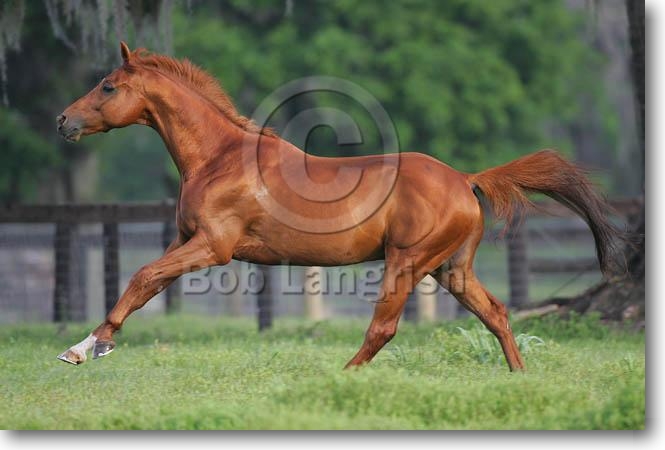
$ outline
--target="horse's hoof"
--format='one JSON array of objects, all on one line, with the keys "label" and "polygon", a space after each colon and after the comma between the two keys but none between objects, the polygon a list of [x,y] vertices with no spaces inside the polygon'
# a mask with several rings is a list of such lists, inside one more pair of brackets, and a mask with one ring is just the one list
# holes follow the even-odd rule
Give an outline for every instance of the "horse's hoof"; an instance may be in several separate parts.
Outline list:
[{"label": "horse's hoof", "polygon": [[85,354],[82,355],[70,349],[65,352],[57,356],[58,359],[64,362],[75,365],[82,364],[87,359]]},{"label": "horse's hoof", "polygon": [[93,359],[97,359],[107,355],[113,351],[115,347],[115,342],[111,341],[99,341],[94,344],[93,353]]}]

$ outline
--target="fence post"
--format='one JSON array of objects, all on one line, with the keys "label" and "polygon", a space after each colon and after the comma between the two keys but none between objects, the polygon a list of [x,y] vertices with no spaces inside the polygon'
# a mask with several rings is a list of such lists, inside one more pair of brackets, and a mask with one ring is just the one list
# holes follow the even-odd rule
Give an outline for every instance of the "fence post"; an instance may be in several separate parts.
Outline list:
[{"label": "fence post", "polygon": [[263,273],[263,289],[257,294],[257,302],[258,312],[257,316],[258,322],[258,329],[261,331],[271,328],[273,323],[273,308],[274,304],[273,297],[273,274],[270,266],[258,266],[258,269]]},{"label": "fence post", "polygon": [[[322,282],[320,280],[319,284],[319,291],[315,293],[309,292],[306,288],[304,293],[305,315],[307,319],[318,321],[323,320],[325,317],[324,307],[323,303]],[[323,279],[323,267],[313,266],[305,268],[305,276],[304,283],[305,287],[312,284],[307,282],[309,278],[316,277],[318,273],[319,280]]]},{"label": "fence post", "polygon": [[228,306],[226,310],[227,315],[234,317],[242,317],[244,312],[246,293],[243,293],[242,284],[242,276],[243,270],[242,263],[232,260],[229,264],[230,272],[237,274],[237,286],[233,291],[222,297],[228,302]]},{"label": "fence post", "polygon": [[71,287],[72,235],[74,226],[70,223],[60,222],[56,224],[54,244],[55,276],[55,282],[53,304],[53,318],[54,322],[65,322],[69,320],[71,315],[69,301],[72,292]]},{"label": "fence post", "polygon": [[103,254],[104,276],[104,296],[105,310],[107,314],[109,313],[119,298],[119,280],[120,276],[119,259],[119,226],[117,222],[103,223]]},{"label": "fence post", "polygon": [[455,297],[448,291],[444,289],[441,289],[442,294],[439,300],[441,303],[441,314],[444,319],[449,320],[454,320],[458,317],[459,309],[459,303]]},{"label": "fence post", "polygon": [[[180,289],[180,279],[176,279],[164,292],[165,298],[165,309],[167,314],[179,312],[181,308]],[[162,235],[162,244],[164,251],[165,251],[175,238],[177,233],[174,221],[170,220],[165,222],[164,221]]]},{"label": "fence post", "polygon": [[518,212],[510,225],[507,244],[510,291],[509,307],[518,308],[525,306],[529,300],[529,264],[527,250],[527,233],[525,224],[520,221]]},{"label": "fence post", "polygon": [[79,322],[83,322],[87,320],[87,308],[88,310],[86,291],[86,274],[88,270],[87,252],[88,244],[82,233],[81,226],[77,226],[72,229],[72,258],[70,261],[70,272],[73,276],[70,287],[69,306],[69,320]]},{"label": "fence post", "polygon": [[412,291],[408,295],[403,311],[402,315],[405,321],[416,321],[418,317],[418,310],[417,291],[417,287],[414,287]]},{"label": "fence post", "polygon": [[415,289],[416,294],[417,314],[417,318],[419,322],[432,322],[436,320],[437,311],[436,310],[439,287],[437,281],[428,275],[419,282]]}]

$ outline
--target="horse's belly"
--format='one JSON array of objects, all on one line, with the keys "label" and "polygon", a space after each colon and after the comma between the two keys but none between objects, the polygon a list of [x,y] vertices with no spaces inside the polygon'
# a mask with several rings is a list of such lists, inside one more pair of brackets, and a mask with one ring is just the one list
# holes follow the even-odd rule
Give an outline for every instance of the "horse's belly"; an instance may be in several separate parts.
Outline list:
[{"label": "horse's belly", "polygon": [[352,264],[364,261],[383,259],[383,247],[380,241],[373,241],[366,239],[360,242],[348,236],[320,235],[295,233],[296,235],[288,234],[276,239],[272,238],[264,240],[259,238],[248,238],[239,243],[234,252],[234,259],[269,265],[288,264],[308,266],[335,266]]}]

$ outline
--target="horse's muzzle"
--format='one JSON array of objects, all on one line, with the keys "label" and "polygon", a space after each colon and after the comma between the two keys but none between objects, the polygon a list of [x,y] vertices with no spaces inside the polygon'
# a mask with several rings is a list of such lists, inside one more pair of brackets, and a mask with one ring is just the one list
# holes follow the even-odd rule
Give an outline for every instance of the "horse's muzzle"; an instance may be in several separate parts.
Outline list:
[{"label": "horse's muzzle", "polygon": [[70,142],[76,142],[80,139],[81,133],[80,127],[74,126],[70,123],[68,125],[68,118],[63,114],[56,116],[57,128],[58,133],[67,141]]}]

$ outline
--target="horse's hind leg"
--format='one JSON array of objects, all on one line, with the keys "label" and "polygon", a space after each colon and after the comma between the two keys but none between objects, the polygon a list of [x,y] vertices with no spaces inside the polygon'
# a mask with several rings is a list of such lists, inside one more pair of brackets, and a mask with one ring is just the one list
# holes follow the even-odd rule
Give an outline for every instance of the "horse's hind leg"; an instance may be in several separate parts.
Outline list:
[{"label": "horse's hind leg", "polygon": [[513,335],[508,319],[507,308],[487,290],[479,282],[472,271],[460,271],[456,273],[455,268],[450,271],[442,272],[436,278],[441,284],[453,294],[464,307],[475,314],[496,337],[501,345],[507,362],[511,371],[524,369],[524,363]]},{"label": "horse's hind leg", "polygon": [[432,274],[442,286],[455,296],[458,301],[467,309],[476,315],[497,338],[503,350],[507,362],[511,371],[522,370],[525,366],[510,326],[506,307],[484,287],[476,277],[472,269],[472,262],[479,239],[465,246],[450,260],[448,269],[442,266]]},{"label": "horse's hind leg", "polygon": [[415,284],[410,280],[413,276],[407,267],[389,266],[387,261],[381,292],[375,306],[372,320],[366,332],[364,342],[354,357],[346,364],[345,368],[362,364],[370,361],[382,347],[392,339],[397,330],[397,325],[409,293]]},{"label": "horse's hind leg", "polygon": [[357,354],[347,363],[346,368],[369,362],[378,352],[382,347],[392,339],[396,332],[399,319],[403,311],[408,295],[415,286],[423,277],[441,264],[449,254],[438,255],[433,257],[423,252],[414,257],[408,256],[406,251],[391,249],[386,252],[386,264],[382,288],[374,310],[373,318],[366,332],[365,339]]}]

